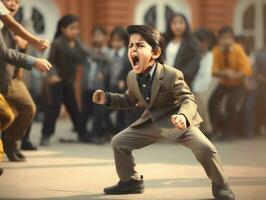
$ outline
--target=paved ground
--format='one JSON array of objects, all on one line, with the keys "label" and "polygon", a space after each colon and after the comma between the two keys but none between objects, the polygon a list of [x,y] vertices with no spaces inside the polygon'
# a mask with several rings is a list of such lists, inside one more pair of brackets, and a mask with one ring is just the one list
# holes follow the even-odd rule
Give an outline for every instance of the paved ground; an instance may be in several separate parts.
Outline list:
[{"label": "paved ground", "polygon": [[[70,138],[74,137],[74,134],[70,133],[71,125],[65,122],[60,122],[57,127],[58,135],[53,138],[52,145],[48,148],[41,148],[36,152],[25,152],[29,161],[22,163],[10,163],[6,161],[1,165],[5,168],[5,173],[0,179],[0,200],[30,200],[34,199],[43,200],[100,200],[104,199],[115,200],[205,200],[212,199],[210,183],[200,165],[198,164],[189,150],[179,145],[163,143],[153,145],[134,152],[139,171],[144,174],[146,189],[145,194],[135,195],[105,196],[102,192],[102,188],[117,182],[111,149],[109,144],[100,146],[94,145],[72,144],[62,144],[58,143],[58,137],[64,135]],[[238,200],[266,200],[266,138],[262,137],[252,140],[240,140],[228,143],[217,143],[216,145],[221,154],[225,170],[229,177],[229,180]],[[39,139],[40,125],[36,123],[33,128],[33,139],[36,144]]]}]

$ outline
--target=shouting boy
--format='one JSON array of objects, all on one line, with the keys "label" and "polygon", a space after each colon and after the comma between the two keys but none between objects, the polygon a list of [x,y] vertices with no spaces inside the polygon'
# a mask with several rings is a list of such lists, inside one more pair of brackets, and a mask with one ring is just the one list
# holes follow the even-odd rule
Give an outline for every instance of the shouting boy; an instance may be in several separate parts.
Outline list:
[{"label": "shouting boy", "polygon": [[178,142],[191,149],[199,162],[201,163],[212,182],[212,189],[215,199],[222,200],[231,200],[235,199],[233,193],[229,187],[221,163],[217,150],[199,129],[199,124],[203,121],[197,111],[197,105],[191,92],[184,80],[183,75],[180,71],[172,67],[164,65],[164,40],[162,34],[153,27],[141,25],[131,25],[127,29],[130,38],[128,49],[128,56],[133,69],[128,75],[127,80],[128,89],[124,94],[110,93],[99,90],[95,91],[93,98],[93,102],[104,105],[113,109],[124,109],[136,106],[143,106],[145,110],[141,117],[127,128],[112,138],[111,144],[113,148],[116,168],[120,181],[115,185],[104,189],[105,194],[123,194],[142,193],[144,190],[143,176],[139,176],[135,169],[134,159],[132,155],[132,151],[146,146],[159,141],[165,138]]}]

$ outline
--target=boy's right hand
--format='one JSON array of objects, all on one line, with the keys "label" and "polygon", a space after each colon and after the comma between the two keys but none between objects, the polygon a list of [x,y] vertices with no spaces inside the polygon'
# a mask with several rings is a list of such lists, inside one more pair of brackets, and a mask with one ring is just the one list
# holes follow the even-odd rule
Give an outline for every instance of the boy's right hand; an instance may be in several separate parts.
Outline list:
[{"label": "boy's right hand", "polygon": [[39,58],[37,58],[35,62],[35,69],[36,69],[41,72],[45,72],[49,71],[52,67],[51,63],[45,59]]},{"label": "boy's right hand", "polygon": [[97,104],[103,105],[106,104],[107,98],[105,92],[101,90],[96,90],[93,95],[93,97],[92,101]]}]

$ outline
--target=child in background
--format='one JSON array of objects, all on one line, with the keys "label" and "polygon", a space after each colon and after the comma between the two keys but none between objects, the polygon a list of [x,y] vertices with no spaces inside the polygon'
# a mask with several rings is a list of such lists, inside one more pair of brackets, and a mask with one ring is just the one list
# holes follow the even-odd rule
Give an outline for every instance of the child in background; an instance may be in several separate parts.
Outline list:
[{"label": "child in background", "polygon": [[80,115],[74,89],[74,84],[76,76],[77,68],[85,59],[87,55],[87,51],[81,43],[79,39],[80,32],[79,25],[79,17],[72,15],[64,15],[59,21],[57,26],[57,30],[51,48],[49,56],[49,61],[54,65],[54,69],[48,74],[47,78],[49,86],[50,100],[49,104],[47,107],[43,123],[42,132],[41,145],[49,146],[49,141],[52,135],[54,134],[56,122],[60,113],[61,105],[64,104],[69,114],[75,130],[77,132],[79,141],[85,140],[85,133],[81,131],[80,119]]},{"label": "child in background", "polygon": [[231,27],[224,27],[219,30],[218,35],[218,44],[213,50],[214,59],[213,68],[213,76],[217,78],[219,82],[217,87],[211,96],[209,104],[210,119],[211,119],[213,127],[213,132],[217,135],[216,139],[229,139],[236,136],[237,132],[239,109],[239,104],[240,100],[243,96],[244,92],[244,82],[245,78],[250,76],[252,72],[251,69],[251,65],[248,58],[243,49],[240,45],[235,42],[235,38],[234,33]]},{"label": "child in background", "polygon": [[[87,58],[85,62],[83,63],[83,67],[79,73],[82,74],[81,80],[82,112],[82,129],[88,133],[89,138],[89,142],[97,144],[101,144],[106,142],[106,135],[107,131],[113,131],[113,126],[109,114],[105,109],[100,106],[93,104],[91,100],[93,93],[96,88],[103,88],[101,89],[109,88],[110,73],[111,67],[109,53],[110,50],[107,45],[108,43],[108,36],[107,32],[104,28],[100,26],[95,26],[92,31],[92,48],[90,48],[90,54]],[[92,125],[90,130],[87,129],[87,123],[90,118],[92,122]],[[109,136],[112,133],[108,133]]]},{"label": "child in background", "polygon": [[208,138],[211,137],[212,128],[211,123],[209,118],[208,105],[209,98],[211,93],[210,88],[213,83],[212,74],[213,59],[213,55],[211,51],[212,47],[213,46],[215,41],[215,37],[214,33],[210,30],[206,28],[202,27],[202,28],[197,29],[194,34],[196,38],[199,42],[201,51],[201,57],[199,70],[194,80],[192,85],[192,89],[194,93],[195,98],[198,104],[198,111],[200,115],[201,115],[203,119],[203,123],[202,123],[200,128],[205,134]]},{"label": "child in background", "polygon": [[[111,32],[110,39],[111,50],[110,53],[110,65],[112,73],[110,77],[110,91],[115,92],[124,92],[126,87],[126,79],[127,75],[130,70],[130,63],[127,56],[127,52],[128,36],[124,28],[122,27],[117,27]],[[126,124],[125,117],[126,119],[125,112],[123,111],[116,111],[115,132],[118,132],[125,128],[125,122]]]}]

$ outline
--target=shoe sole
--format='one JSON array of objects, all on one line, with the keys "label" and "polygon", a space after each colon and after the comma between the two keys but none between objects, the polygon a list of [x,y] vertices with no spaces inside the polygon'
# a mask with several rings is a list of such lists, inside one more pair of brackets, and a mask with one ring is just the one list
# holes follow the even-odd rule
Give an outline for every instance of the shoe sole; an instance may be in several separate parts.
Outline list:
[{"label": "shoe sole", "polygon": [[117,195],[132,194],[140,194],[144,192],[144,189],[137,189],[133,191],[124,190],[126,191],[114,192],[109,192],[105,191],[103,192],[107,195]]}]

